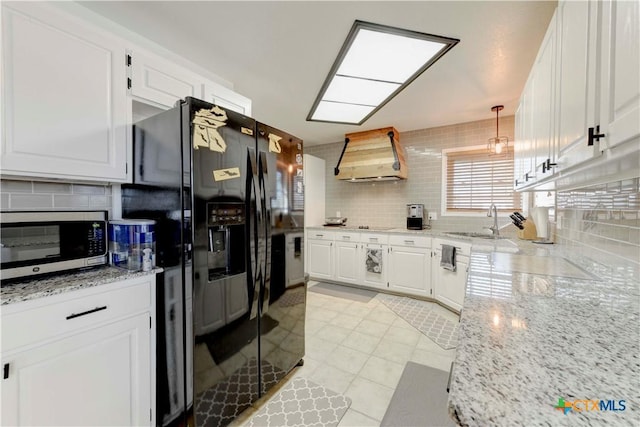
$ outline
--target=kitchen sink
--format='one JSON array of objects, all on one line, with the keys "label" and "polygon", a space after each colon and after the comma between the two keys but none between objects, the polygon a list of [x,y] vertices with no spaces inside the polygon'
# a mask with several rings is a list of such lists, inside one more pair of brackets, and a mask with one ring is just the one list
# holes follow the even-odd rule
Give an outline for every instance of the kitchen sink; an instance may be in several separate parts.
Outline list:
[{"label": "kitchen sink", "polygon": [[455,236],[475,238],[490,239],[490,240],[501,239],[505,239],[508,237],[502,236],[497,236],[490,234],[479,232],[445,232],[444,234]]}]

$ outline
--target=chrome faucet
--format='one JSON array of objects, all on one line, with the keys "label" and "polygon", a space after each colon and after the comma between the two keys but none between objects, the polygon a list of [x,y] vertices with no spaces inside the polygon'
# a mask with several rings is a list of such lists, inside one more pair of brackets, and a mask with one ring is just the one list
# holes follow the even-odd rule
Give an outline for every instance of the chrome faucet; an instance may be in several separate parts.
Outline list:
[{"label": "chrome faucet", "polygon": [[487,213],[488,218],[493,216],[494,221],[493,222],[493,226],[489,227],[485,227],[492,231],[492,235],[495,236],[499,236],[498,218],[496,204],[492,203]]}]

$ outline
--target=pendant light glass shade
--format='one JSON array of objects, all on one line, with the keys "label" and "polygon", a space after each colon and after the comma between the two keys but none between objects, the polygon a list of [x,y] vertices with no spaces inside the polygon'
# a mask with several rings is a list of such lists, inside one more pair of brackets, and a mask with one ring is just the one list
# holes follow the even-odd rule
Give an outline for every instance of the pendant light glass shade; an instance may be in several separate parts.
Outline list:
[{"label": "pendant light glass shade", "polygon": [[505,107],[502,105],[492,106],[491,110],[496,112],[496,137],[489,138],[487,148],[489,156],[506,156],[509,151],[509,138],[505,136],[499,136],[499,130],[498,113]]}]

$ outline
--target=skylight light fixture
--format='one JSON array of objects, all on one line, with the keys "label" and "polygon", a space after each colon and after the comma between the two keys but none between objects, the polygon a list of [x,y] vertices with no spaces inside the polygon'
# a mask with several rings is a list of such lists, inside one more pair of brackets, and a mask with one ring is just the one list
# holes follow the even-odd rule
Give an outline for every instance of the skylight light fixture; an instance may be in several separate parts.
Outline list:
[{"label": "skylight light fixture", "polygon": [[364,122],[454,46],[460,40],[355,20],[349,33],[307,117],[307,121],[318,121],[360,125]]}]

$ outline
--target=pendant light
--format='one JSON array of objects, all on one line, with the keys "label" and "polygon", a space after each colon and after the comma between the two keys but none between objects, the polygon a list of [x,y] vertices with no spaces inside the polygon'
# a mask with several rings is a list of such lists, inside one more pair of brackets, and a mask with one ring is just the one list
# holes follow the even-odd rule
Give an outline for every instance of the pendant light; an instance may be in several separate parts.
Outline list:
[{"label": "pendant light", "polygon": [[504,109],[504,105],[496,105],[491,108],[491,111],[496,111],[496,136],[492,138],[489,138],[487,148],[489,156],[506,156],[509,150],[509,144],[508,146],[509,139],[505,136],[499,136],[499,130],[498,115],[499,111]]}]

